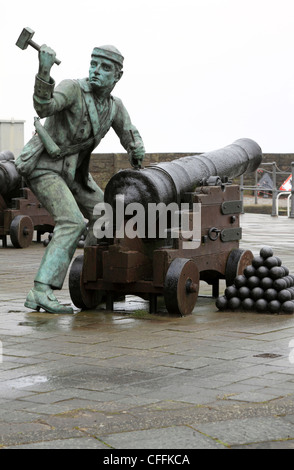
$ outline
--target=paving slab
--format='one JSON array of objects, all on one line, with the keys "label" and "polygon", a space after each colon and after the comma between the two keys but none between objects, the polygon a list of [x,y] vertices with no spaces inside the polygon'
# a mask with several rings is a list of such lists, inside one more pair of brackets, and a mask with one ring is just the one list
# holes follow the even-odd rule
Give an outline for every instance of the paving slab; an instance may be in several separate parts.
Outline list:
[{"label": "paving slab", "polygon": [[110,446],[117,449],[129,449],[131,444],[132,449],[206,449],[223,449],[226,447],[216,440],[199,432],[194,430],[190,427],[184,426],[177,426],[173,427],[169,427],[156,429],[143,430],[107,435],[101,438]]},{"label": "paving slab", "polygon": [[[104,305],[92,311],[75,311],[74,315],[56,315],[31,311],[22,305],[31,286],[44,251],[44,245],[34,242],[27,249],[14,249],[8,240],[8,248],[0,248],[0,335],[2,358],[0,365],[0,447],[4,449],[90,448],[108,451],[112,449],[168,449],[293,448],[294,436],[294,362],[293,358],[294,316],[235,312],[218,312],[210,288],[201,282],[200,295],[192,315],[180,318],[168,316],[163,310],[158,314],[149,315],[147,302],[137,297],[127,295],[126,302],[115,302],[115,311],[108,311]],[[241,245],[257,254],[263,245],[271,245],[286,266],[294,273],[294,219],[256,214],[244,214],[241,218],[243,233]],[[64,303],[71,304],[67,282],[57,296]],[[224,289],[222,281],[219,288]]]},{"label": "paving slab", "polygon": [[254,442],[258,444],[270,441],[293,440],[294,436],[294,432],[293,425],[286,422],[284,418],[274,417],[259,417],[257,418],[248,418],[236,420],[229,420],[216,423],[211,423],[203,425],[195,425],[198,431],[214,439],[219,440],[229,446],[251,444]]}]

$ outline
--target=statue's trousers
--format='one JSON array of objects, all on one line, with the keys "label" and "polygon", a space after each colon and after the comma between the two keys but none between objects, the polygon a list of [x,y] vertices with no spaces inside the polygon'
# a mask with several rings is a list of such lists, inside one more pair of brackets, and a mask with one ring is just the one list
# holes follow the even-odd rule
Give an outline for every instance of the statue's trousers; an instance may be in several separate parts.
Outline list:
[{"label": "statue's trousers", "polygon": [[88,240],[92,235],[92,227],[96,220],[93,214],[94,206],[99,202],[103,202],[103,191],[96,185],[95,191],[90,192],[77,182],[73,182],[70,187],[66,183],[61,176],[53,172],[49,172],[39,177],[31,179],[29,185],[36,196],[41,203],[53,217],[55,222],[55,226],[52,238],[46,249],[36,276],[34,281],[49,285],[54,289],[61,289],[69,266],[81,235],[85,232],[86,224],[84,217],[89,220],[89,225]]}]

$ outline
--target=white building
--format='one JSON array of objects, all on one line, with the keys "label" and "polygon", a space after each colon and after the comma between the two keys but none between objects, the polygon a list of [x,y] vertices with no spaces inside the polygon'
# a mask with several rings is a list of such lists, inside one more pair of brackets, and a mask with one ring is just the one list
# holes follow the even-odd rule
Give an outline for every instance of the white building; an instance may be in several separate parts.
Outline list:
[{"label": "white building", "polygon": [[14,155],[16,159],[19,154],[24,146],[24,121],[20,120],[16,120],[10,119],[12,120],[0,120],[0,151],[10,150]]}]

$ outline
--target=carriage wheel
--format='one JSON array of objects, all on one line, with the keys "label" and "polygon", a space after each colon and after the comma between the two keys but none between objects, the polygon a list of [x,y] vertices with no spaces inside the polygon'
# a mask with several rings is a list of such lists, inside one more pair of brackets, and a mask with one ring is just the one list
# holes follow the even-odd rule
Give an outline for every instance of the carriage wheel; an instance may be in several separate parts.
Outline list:
[{"label": "carriage wheel", "polygon": [[226,285],[229,286],[233,284],[236,277],[239,275],[243,274],[244,269],[252,263],[253,253],[249,250],[235,249],[230,252],[227,260],[225,273]]},{"label": "carriage wheel", "polygon": [[199,272],[196,263],[192,260],[181,258],[177,258],[172,261],[169,267],[166,275],[164,289],[164,295],[166,307],[169,313],[183,316],[191,314],[196,303],[199,290]]},{"label": "carriage wheel", "polygon": [[29,216],[23,215],[17,215],[12,221],[10,225],[10,237],[12,243],[15,248],[24,248],[28,247],[31,243],[33,238],[34,226],[32,220]]},{"label": "carriage wheel", "polygon": [[71,266],[69,274],[69,288],[71,299],[75,306],[84,310],[96,308],[102,300],[103,293],[99,291],[93,290],[86,290],[82,281],[82,275],[84,255],[80,255],[76,257]]}]

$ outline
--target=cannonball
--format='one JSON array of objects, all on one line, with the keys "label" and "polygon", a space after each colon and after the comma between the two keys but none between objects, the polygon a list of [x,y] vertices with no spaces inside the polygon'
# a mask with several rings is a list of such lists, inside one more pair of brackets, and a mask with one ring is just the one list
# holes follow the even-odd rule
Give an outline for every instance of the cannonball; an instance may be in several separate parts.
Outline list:
[{"label": "cannonball", "polygon": [[256,301],[257,300],[263,298],[264,292],[262,288],[258,287],[254,287],[251,291],[251,298]]},{"label": "cannonball", "polygon": [[288,314],[294,313],[294,302],[292,301],[288,301],[284,302],[281,306],[281,310],[285,313],[289,313]]},{"label": "cannonball", "polygon": [[291,286],[291,282],[289,277],[288,276],[284,275],[282,279],[285,281],[287,289],[288,288]]},{"label": "cannonball", "polygon": [[283,277],[283,273],[284,273],[283,269],[281,267],[275,266],[276,267],[272,267],[269,272],[271,278],[275,280],[276,279]]},{"label": "cannonball", "polygon": [[283,275],[282,277],[285,277],[286,273],[285,275],[285,270],[283,266],[280,266],[280,269],[282,269]]},{"label": "cannonball", "polygon": [[256,271],[257,270],[253,267],[255,266],[250,265],[246,267],[243,272],[246,278],[248,278],[255,275]]},{"label": "cannonball", "polygon": [[256,271],[256,275],[260,278],[268,277],[269,271],[269,269],[265,266],[260,266]]},{"label": "cannonball", "polygon": [[50,242],[49,238],[45,239],[44,238],[43,244],[45,247],[48,246],[49,242]]},{"label": "cannonball", "polygon": [[278,291],[280,291],[286,288],[287,288],[287,283],[285,279],[284,278],[280,278],[273,281],[273,288],[277,290]]},{"label": "cannonball", "polygon": [[278,266],[281,266],[282,264],[282,260],[277,256],[275,256],[276,259],[278,263]]},{"label": "cannonball", "polygon": [[247,281],[247,279],[244,275],[241,275],[237,276],[234,280],[234,285],[238,288],[239,288],[246,285]]},{"label": "cannonball", "polygon": [[259,286],[260,282],[260,279],[256,276],[251,276],[251,277],[247,279],[247,286],[251,289],[252,289]]},{"label": "cannonball", "polygon": [[260,256],[265,259],[266,258],[273,256],[273,249],[269,246],[263,246],[260,251]]},{"label": "cannonball", "polygon": [[272,287],[274,282],[270,277],[265,277],[260,280],[260,287],[264,289],[265,290],[266,290]]},{"label": "cannonball", "polygon": [[237,297],[233,297],[228,300],[228,307],[233,310],[235,310],[239,308],[240,308],[241,304],[241,300]]},{"label": "cannonball", "polygon": [[284,289],[280,291],[279,292],[277,297],[280,302],[283,303],[287,301],[290,301],[292,296],[290,291],[288,289]]},{"label": "cannonball", "polygon": [[231,285],[226,288],[224,293],[228,300],[229,299],[233,297],[237,297],[237,293],[238,291],[235,285]]},{"label": "cannonball", "polygon": [[264,266],[268,267],[270,269],[274,267],[279,265],[278,262],[278,261],[277,257],[273,256],[269,257],[264,260]]},{"label": "cannonball", "polygon": [[228,301],[225,295],[218,297],[218,299],[216,301],[216,307],[220,310],[224,310],[226,307],[227,309]]},{"label": "cannonball", "polygon": [[242,301],[241,305],[244,310],[248,311],[253,309],[254,305],[254,300],[250,298],[246,298]]},{"label": "cannonball", "polygon": [[260,256],[255,256],[252,261],[252,263],[253,267],[257,269],[261,266],[263,265],[264,261],[264,259]]},{"label": "cannonball", "polygon": [[285,276],[285,278],[288,284],[288,287],[292,287],[294,286],[294,282],[292,277],[288,274],[288,275]]},{"label": "cannonball", "polygon": [[255,303],[255,309],[259,312],[263,312],[267,311],[268,306],[268,302],[263,298],[259,298]]},{"label": "cannonball", "polygon": [[277,300],[273,300],[268,303],[268,311],[272,313],[277,313],[279,312],[281,307],[281,303]]},{"label": "cannonball", "polygon": [[267,289],[264,293],[264,298],[269,302],[273,300],[277,299],[278,293],[276,289],[270,288],[271,289]]},{"label": "cannonball", "polygon": [[53,236],[53,233],[49,233],[48,236],[49,240],[51,240]]},{"label": "cannonball", "polygon": [[284,269],[285,273],[284,275],[287,276],[289,275],[289,271],[288,267],[287,267],[283,265],[280,266]]},{"label": "cannonball", "polygon": [[250,297],[250,290],[247,286],[243,286],[238,289],[238,297],[242,300],[246,298]]},{"label": "cannonball", "polygon": [[293,300],[294,298],[294,287],[290,287],[289,290],[291,294],[291,300]]}]

